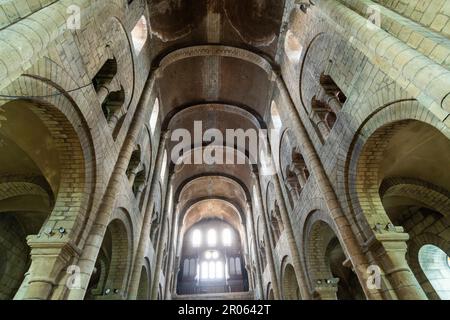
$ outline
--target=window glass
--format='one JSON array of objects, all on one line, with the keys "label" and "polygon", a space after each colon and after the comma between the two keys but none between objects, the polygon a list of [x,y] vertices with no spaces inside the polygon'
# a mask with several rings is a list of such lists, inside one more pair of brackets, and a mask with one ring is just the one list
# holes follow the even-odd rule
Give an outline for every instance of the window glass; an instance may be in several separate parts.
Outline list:
[{"label": "window glass", "polygon": [[200,247],[201,245],[202,238],[201,231],[197,229],[193,231],[192,240],[193,247]]},{"label": "window glass", "polygon": [[216,246],[217,242],[217,234],[216,230],[212,229],[211,228],[208,232],[207,237],[207,242],[209,246]]},{"label": "window glass", "polygon": [[133,29],[131,33],[131,34],[133,45],[137,56],[141,52],[147,40],[148,36],[148,25],[145,16],[142,16],[137,23]]},{"label": "window glass", "polygon": [[232,242],[231,235],[231,230],[227,228],[223,230],[223,245],[227,247],[231,246]]}]

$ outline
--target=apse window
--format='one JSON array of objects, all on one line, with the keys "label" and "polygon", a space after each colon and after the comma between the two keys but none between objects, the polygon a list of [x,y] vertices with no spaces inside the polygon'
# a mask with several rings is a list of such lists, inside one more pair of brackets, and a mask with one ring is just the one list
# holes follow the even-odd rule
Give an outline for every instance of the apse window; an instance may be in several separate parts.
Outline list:
[{"label": "apse window", "polygon": [[217,234],[216,230],[212,229],[211,228],[208,232],[207,237],[207,242],[209,246],[216,246],[217,242]]},{"label": "apse window", "polygon": [[192,237],[192,241],[193,247],[195,247],[197,248],[201,246],[202,236],[202,235],[200,230],[194,230]]},{"label": "apse window", "polygon": [[232,243],[231,229],[224,229],[223,232],[222,237],[223,245],[226,247],[230,247]]},{"label": "apse window", "polygon": [[143,48],[147,40],[148,36],[148,26],[146,18],[142,16],[137,23],[133,29],[131,33],[132,40],[136,55],[139,55]]},{"label": "apse window", "polygon": [[224,266],[222,261],[203,261],[201,265],[201,279],[205,281],[212,280],[219,280],[224,278]]},{"label": "apse window", "polygon": [[216,251],[207,251],[205,254],[205,258],[208,260],[217,260],[219,257],[219,253]]}]

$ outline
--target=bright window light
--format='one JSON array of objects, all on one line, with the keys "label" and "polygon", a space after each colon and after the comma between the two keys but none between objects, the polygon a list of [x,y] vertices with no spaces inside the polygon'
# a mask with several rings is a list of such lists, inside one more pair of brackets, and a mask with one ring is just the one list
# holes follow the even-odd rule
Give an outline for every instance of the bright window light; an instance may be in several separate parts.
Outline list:
[{"label": "bright window light", "polygon": [[154,135],[156,128],[157,123],[159,115],[159,110],[160,108],[159,103],[159,99],[157,98],[154,103],[150,120],[150,127],[152,135]]},{"label": "bright window light", "polygon": [[131,33],[133,44],[136,54],[137,56],[141,52],[147,40],[148,36],[148,25],[145,16],[142,16],[137,23],[133,29]]},{"label": "bright window light", "polygon": [[223,238],[223,245],[227,247],[231,246],[232,242],[231,230],[227,228],[228,229],[224,229],[223,232],[222,236]]},{"label": "bright window light", "polygon": [[216,263],[211,261],[210,263],[209,261],[209,279],[216,279]]},{"label": "bright window light", "polygon": [[208,232],[207,237],[207,241],[209,246],[216,246],[217,242],[217,234],[216,230],[212,229],[211,228]]},{"label": "bright window light", "polygon": [[279,113],[277,104],[274,102],[276,101],[272,101],[271,108],[271,115],[274,128],[278,130],[281,129],[282,125],[282,123],[281,118]]},{"label": "bright window light", "polygon": [[201,279],[203,279],[204,280],[209,278],[209,266],[208,262],[204,261],[203,263],[202,261],[201,268]]},{"label": "bright window light", "polygon": [[217,261],[216,264],[216,278],[219,279],[223,279],[224,277],[224,270],[223,263],[221,261]]},{"label": "bright window light", "polygon": [[219,252],[217,251],[206,251],[205,254],[205,258],[208,260],[217,260],[219,257]]},{"label": "bright window light", "polygon": [[241,265],[241,261],[240,258],[236,258],[235,260],[236,266],[236,273],[239,275],[243,274],[242,273]]},{"label": "bright window light", "polygon": [[202,239],[202,235],[200,230],[194,230],[192,237],[192,241],[193,247],[200,247],[201,245]]}]

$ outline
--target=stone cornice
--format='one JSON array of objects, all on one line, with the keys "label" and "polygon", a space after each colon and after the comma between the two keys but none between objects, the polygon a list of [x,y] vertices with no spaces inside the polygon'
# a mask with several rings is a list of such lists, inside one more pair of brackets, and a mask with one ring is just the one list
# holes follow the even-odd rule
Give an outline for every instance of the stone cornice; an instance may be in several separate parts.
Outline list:
[{"label": "stone cornice", "polygon": [[271,63],[263,57],[255,53],[244,49],[234,47],[217,45],[203,45],[201,46],[196,46],[180,49],[166,55],[161,61],[159,67],[160,72],[164,71],[169,66],[174,63],[187,59],[197,57],[204,57],[213,56],[234,58],[254,64],[258,66],[266,72],[272,78],[273,70]]}]

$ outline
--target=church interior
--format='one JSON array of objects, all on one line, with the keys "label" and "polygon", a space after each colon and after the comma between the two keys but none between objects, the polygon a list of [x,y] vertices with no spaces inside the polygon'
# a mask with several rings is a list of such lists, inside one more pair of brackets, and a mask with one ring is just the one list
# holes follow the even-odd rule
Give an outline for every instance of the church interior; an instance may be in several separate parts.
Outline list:
[{"label": "church interior", "polygon": [[387,0],[0,0],[0,300],[450,300],[450,0]]}]

